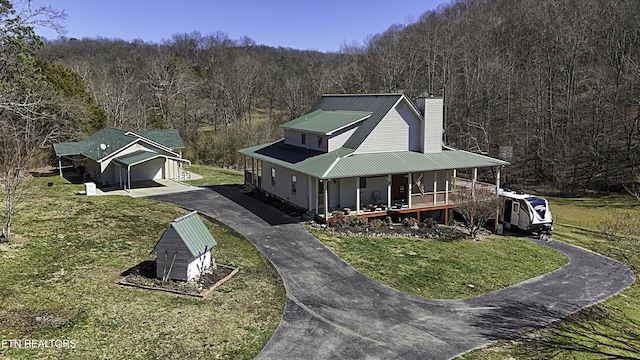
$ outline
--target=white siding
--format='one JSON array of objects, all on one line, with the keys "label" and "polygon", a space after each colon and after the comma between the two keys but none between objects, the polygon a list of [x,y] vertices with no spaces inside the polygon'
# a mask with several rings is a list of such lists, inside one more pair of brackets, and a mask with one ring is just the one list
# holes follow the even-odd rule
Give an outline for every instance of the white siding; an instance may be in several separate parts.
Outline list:
[{"label": "white siding", "polygon": [[423,145],[423,153],[438,153],[442,152],[442,142],[443,120],[444,113],[443,110],[444,103],[442,98],[427,98],[425,101],[425,118],[424,122]]},{"label": "white siding", "polygon": [[341,191],[339,182],[339,178],[335,180],[328,180],[325,182],[329,184],[329,208],[330,210],[343,208],[343,206],[340,202],[340,195]]},{"label": "white siding", "polygon": [[357,199],[356,198],[357,182],[357,178],[345,178],[339,180],[340,186],[340,203],[341,207],[355,207]]},{"label": "white siding", "polygon": [[[316,134],[306,133],[306,144],[302,144],[301,140],[302,136],[301,137],[302,133],[288,130],[285,130],[285,134],[284,139],[285,144],[299,147],[307,149],[318,150],[318,151],[327,152],[327,136]],[[321,146],[318,146],[318,138],[322,136],[322,142]]]},{"label": "white siding", "polygon": [[[388,194],[388,186],[387,175],[382,177],[372,177],[366,178],[366,188],[360,188],[360,200],[362,205],[372,204],[376,202],[386,204],[388,199],[387,192]],[[374,198],[374,192],[379,193],[380,197],[377,202]]]},{"label": "white siding", "polygon": [[[264,161],[262,167],[262,189],[269,193],[298,206],[305,208],[308,206],[308,186],[307,175],[301,174],[293,171],[273,164],[266,161]],[[292,194],[291,179],[291,175],[296,175],[296,193]],[[276,171],[276,177],[275,186],[272,185],[271,180],[271,170],[273,167]]]},{"label": "white siding", "polygon": [[357,149],[355,153],[367,153],[414,150],[419,151],[420,147],[420,120],[415,113],[409,110],[405,104],[401,102],[395,108],[391,109]]},{"label": "white siding", "polygon": [[[285,144],[296,146],[305,147],[306,149],[306,145],[301,144],[301,133],[299,132],[292,131],[288,130],[284,130],[284,140]],[[307,144],[308,142],[309,138],[308,140],[307,138]]]},{"label": "white siding", "polygon": [[329,140],[328,148],[328,152],[333,151],[343,146],[344,144],[355,131],[362,122],[357,122],[359,123],[354,124],[339,131],[333,134]]},{"label": "white siding", "polygon": [[211,264],[211,255],[210,251],[208,251],[195,259],[188,265],[187,272],[187,280],[190,280],[197,276],[201,274],[201,272],[209,268]]}]

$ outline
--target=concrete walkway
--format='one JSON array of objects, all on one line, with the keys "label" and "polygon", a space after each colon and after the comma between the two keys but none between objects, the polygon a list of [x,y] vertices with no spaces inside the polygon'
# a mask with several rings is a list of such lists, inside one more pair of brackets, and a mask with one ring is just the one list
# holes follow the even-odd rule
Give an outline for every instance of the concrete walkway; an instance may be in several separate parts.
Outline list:
[{"label": "concrete walkway", "polygon": [[495,292],[464,300],[439,300],[425,299],[405,294],[366,278],[338,257],[292,218],[227,186],[213,186],[202,191],[163,195],[151,199],[169,202],[210,215],[234,229],[251,241],[269,259],[280,274],[287,291],[285,310],[279,327],[257,358],[268,359],[446,359],[548,323],[587,306],[600,302],[627,287],[636,279],[633,273],[624,265],[596,254],[557,241],[539,242],[569,256],[570,263],[556,271]]}]

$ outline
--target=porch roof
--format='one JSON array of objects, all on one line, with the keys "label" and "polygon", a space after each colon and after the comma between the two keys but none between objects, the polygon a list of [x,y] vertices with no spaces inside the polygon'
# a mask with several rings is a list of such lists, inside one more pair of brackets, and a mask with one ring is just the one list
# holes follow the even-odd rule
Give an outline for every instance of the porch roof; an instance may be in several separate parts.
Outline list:
[{"label": "porch roof", "polygon": [[441,153],[429,154],[408,151],[376,153],[354,154],[352,149],[341,148],[328,153],[302,149],[284,144],[283,140],[274,143],[252,147],[240,150],[240,153],[305,174],[322,179],[327,179],[357,177],[366,177],[414,172],[489,167],[506,165],[510,164],[504,161],[485,156],[451,148],[445,148]]},{"label": "porch roof", "polygon": [[118,157],[114,159],[114,162],[125,167],[136,165],[153,159],[159,157],[163,156],[154,152],[143,150],[137,150],[137,151],[124,155]]}]

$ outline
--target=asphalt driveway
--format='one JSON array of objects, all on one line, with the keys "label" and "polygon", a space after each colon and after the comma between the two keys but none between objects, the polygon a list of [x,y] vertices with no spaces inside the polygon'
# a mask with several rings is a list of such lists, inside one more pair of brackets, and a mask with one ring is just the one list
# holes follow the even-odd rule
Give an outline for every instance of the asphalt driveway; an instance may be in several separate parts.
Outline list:
[{"label": "asphalt driveway", "polygon": [[597,254],[556,241],[540,242],[567,255],[571,263],[551,273],[531,279],[505,289],[465,300],[431,300],[408,295],[368,279],[346,263],[305,230],[297,220],[228,186],[212,186],[200,191],[155,196],[150,199],[168,202],[214,217],[246,237],[270,260],[281,276],[287,292],[287,301],[281,322],[273,336],[257,358],[266,359],[446,359],[548,323],[587,306],[603,301],[632,284],[636,277],[626,266]]}]

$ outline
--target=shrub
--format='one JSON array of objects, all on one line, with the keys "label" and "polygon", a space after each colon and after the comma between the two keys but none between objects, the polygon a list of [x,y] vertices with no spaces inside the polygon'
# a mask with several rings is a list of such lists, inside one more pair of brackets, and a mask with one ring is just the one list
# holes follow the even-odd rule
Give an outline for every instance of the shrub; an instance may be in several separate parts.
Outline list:
[{"label": "shrub", "polygon": [[334,211],[332,214],[333,219],[335,223],[335,227],[340,228],[345,227],[347,224],[348,226],[347,221],[345,217],[345,213],[342,211]]},{"label": "shrub", "polygon": [[424,227],[435,228],[436,228],[438,224],[437,220],[436,220],[432,218],[427,218],[423,220],[422,224]]},{"label": "shrub", "polygon": [[351,219],[351,225],[353,226],[362,227],[368,225],[369,222],[367,218],[363,217],[354,217],[352,218]]},{"label": "shrub", "polygon": [[384,224],[384,223],[382,220],[378,219],[374,219],[369,221],[369,227],[372,228],[377,229],[381,228]]},{"label": "shrub", "polygon": [[407,217],[403,219],[402,222],[405,227],[412,227],[417,225],[418,223],[417,219],[411,217]]}]

